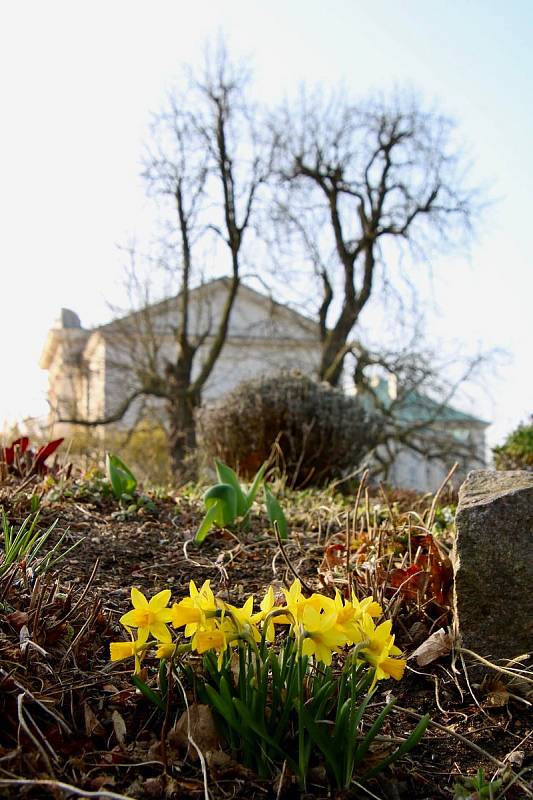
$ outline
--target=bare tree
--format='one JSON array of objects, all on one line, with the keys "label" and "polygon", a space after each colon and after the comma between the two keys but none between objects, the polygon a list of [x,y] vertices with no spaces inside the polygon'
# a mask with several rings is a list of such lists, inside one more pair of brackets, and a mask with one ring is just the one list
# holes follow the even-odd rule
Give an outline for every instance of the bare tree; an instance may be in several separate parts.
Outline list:
[{"label": "bare tree", "polygon": [[[417,348],[416,340],[401,349],[393,352],[372,352],[358,342],[353,341],[351,353],[355,356],[354,382],[358,397],[368,404],[376,416],[373,458],[376,467],[373,471],[386,480],[400,450],[410,451],[428,462],[438,461],[447,468],[457,461],[461,472],[476,463],[482,468],[485,460],[483,431],[486,423],[450,408],[450,404],[465,382],[479,380],[490,363],[494,363],[498,353],[480,354],[472,357],[455,355],[446,360],[429,349],[423,351]],[[454,366],[455,376],[450,378],[450,362]]]},{"label": "bare tree", "polygon": [[[146,152],[144,174],[149,193],[172,211],[171,221],[165,232],[164,253],[161,260],[171,270],[177,286],[177,300],[151,304],[148,295],[137,297],[138,310],[113,323],[115,351],[114,360],[123,399],[111,413],[94,420],[62,420],[89,425],[101,425],[120,420],[138,397],[157,397],[165,404],[171,462],[176,471],[182,471],[185,456],[195,445],[195,411],[201,403],[202,391],[214,368],[225,342],[242,272],[243,244],[252,222],[258,191],[268,177],[270,166],[269,147],[256,132],[257,117],[246,99],[248,75],[245,69],[231,65],[224,47],[219,45],[214,59],[207,55],[205,71],[199,79],[190,73],[186,90],[170,94],[166,109],[154,118],[151,140]],[[218,247],[217,253],[227,260],[228,268],[223,282],[225,298],[220,314],[205,313],[191,320],[191,291],[202,281],[209,247]],[[130,286],[143,290],[136,274],[135,254],[131,251]]]},{"label": "bare tree", "polygon": [[382,100],[350,104],[340,92],[326,99],[316,94],[310,97],[303,92],[297,104],[287,105],[275,118],[274,126],[279,142],[277,172],[284,189],[277,199],[277,223],[303,244],[307,260],[319,281],[321,299],[317,311],[320,324],[322,353],[318,377],[335,385],[340,379],[346,354],[350,351],[349,341],[362,312],[373,296],[383,298],[384,283],[391,280],[399,258],[426,259],[454,243],[467,241],[471,232],[472,216],[476,209],[475,192],[466,186],[464,167],[459,150],[454,146],[452,123],[439,114],[422,110],[414,101],[398,98],[390,102]]}]

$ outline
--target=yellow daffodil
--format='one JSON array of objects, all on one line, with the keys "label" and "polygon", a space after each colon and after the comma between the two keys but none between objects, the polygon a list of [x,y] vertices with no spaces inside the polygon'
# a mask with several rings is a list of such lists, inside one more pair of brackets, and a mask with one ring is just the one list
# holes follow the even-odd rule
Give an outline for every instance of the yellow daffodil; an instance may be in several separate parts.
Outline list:
[{"label": "yellow daffodil", "polygon": [[255,625],[261,622],[266,622],[265,639],[269,642],[273,642],[275,638],[275,623],[280,622],[280,617],[285,615],[279,615],[274,617],[268,618],[271,613],[276,611],[279,609],[275,605],[275,595],[273,587],[270,586],[260,604],[260,611],[251,618]]},{"label": "yellow daffodil", "polygon": [[383,613],[382,608],[371,596],[367,597],[360,601],[359,601],[354,592],[352,594],[351,603],[353,607],[359,611],[361,615],[366,614],[373,618],[380,617]]},{"label": "yellow daffodil", "polygon": [[399,681],[404,673],[406,662],[402,659],[395,659],[390,656],[401,655],[400,649],[394,645],[394,635],[391,634],[392,623],[389,619],[376,627],[371,618],[367,616],[361,621],[361,625],[364,638],[367,642],[360,652],[361,657],[375,668],[374,677],[370,689],[374,687],[377,681],[391,677]]},{"label": "yellow daffodil", "polygon": [[218,605],[216,600],[210,587],[210,581],[206,580],[199,591],[195,584],[191,579],[189,586],[189,597],[186,597],[178,603],[174,603],[171,610],[171,623],[176,629],[185,625],[185,636],[189,637],[195,634],[199,627],[214,628],[214,621],[210,621],[217,611]]},{"label": "yellow daffodil", "polygon": [[324,608],[324,603],[329,599],[320,594],[314,593],[309,598],[303,597],[301,583],[298,579],[295,579],[289,589],[283,591],[285,597],[287,610],[291,613],[286,616],[281,615],[275,618],[278,623],[291,624],[295,622],[301,621],[305,608],[309,606],[313,608],[318,612]]},{"label": "yellow daffodil", "polygon": [[320,613],[309,604],[303,610],[301,624],[303,639],[301,655],[314,656],[328,667],[332,661],[332,653],[341,649],[347,643],[346,634],[336,625],[336,613]]},{"label": "yellow daffodil", "polygon": [[222,664],[224,653],[228,646],[229,640],[226,631],[219,627],[210,630],[198,630],[194,636],[192,642],[192,648],[201,654],[213,649],[218,653],[217,667],[220,671]]},{"label": "yellow daffodil", "polygon": [[228,613],[225,617],[225,627],[230,629],[232,628],[236,631],[246,636],[251,634],[256,642],[260,641],[261,637],[256,625],[262,617],[262,613],[253,614],[253,596],[250,596],[241,608],[228,604],[225,605]]},{"label": "yellow daffodil", "polygon": [[110,643],[110,655],[111,661],[119,661],[133,656],[135,659],[135,673],[139,673],[141,659],[146,649],[146,643],[148,636],[148,631],[144,630],[139,630],[138,639],[134,639],[132,633],[132,641],[128,642],[114,642]]},{"label": "yellow daffodil", "polygon": [[156,651],[157,658],[162,659],[170,659],[174,656],[176,649],[176,644],[172,642],[170,643],[160,643]]},{"label": "yellow daffodil", "polygon": [[337,590],[334,599],[324,597],[324,608],[326,612],[331,613],[336,612],[336,625],[345,633],[347,642],[349,644],[359,643],[363,637],[360,622],[366,614],[371,617],[380,615],[382,611],[381,607],[370,596],[360,602],[354,594],[351,601],[343,600],[340,594]]},{"label": "yellow daffodil", "polygon": [[171,594],[170,590],[162,590],[148,601],[142,592],[135,588],[131,588],[131,601],[134,608],[120,618],[120,622],[126,627],[138,628],[139,636],[146,634],[146,639],[150,633],[157,641],[170,642],[172,637],[165,623],[171,622],[172,611],[167,606]]}]

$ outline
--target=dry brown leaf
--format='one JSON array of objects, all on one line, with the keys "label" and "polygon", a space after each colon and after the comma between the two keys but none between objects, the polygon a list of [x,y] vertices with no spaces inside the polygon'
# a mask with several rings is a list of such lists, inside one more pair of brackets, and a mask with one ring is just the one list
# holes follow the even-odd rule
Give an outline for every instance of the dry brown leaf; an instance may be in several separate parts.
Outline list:
[{"label": "dry brown leaf", "polygon": [[117,740],[121,746],[125,746],[125,738],[127,730],[125,722],[123,718],[117,710],[114,710],[112,714],[112,720],[115,733]]},{"label": "dry brown leaf", "polygon": [[97,791],[105,787],[114,786],[116,782],[114,776],[106,774],[102,774],[93,778],[90,783],[92,789]]},{"label": "dry brown leaf", "polygon": [[515,769],[521,769],[525,758],[525,751],[521,750],[514,750],[507,754],[504,758],[504,762],[509,764]]},{"label": "dry brown leaf", "polygon": [[[189,746],[189,735],[203,753],[219,748],[220,741],[210,707],[204,704],[193,703],[180,717],[169,736],[170,743],[183,746]],[[190,754],[192,758],[196,760],[198,756],[194,747],[191,747]]]},{"label": "dry brown leaf", "polygon": [[492,679],[484,685],[484,688],[487,693],[485,697],[485,705],[494,708],[500,708],[506,706],[509,700],[509,691],[506,685],[497,679]]},{"label": "dry brown leaf", "polygon": [[451,652],[451,639],[448,633],[442,627],[436,631],[427,639],[413,652],[409,658],[415,658],[417,662],[418,666],[426,666],[442,656],[447,655]]},{"label": "dry brown leaf", "polygon": [[19,631],[19,638],[20,648],[21,652],[25,652],[28,646],[28,644],[31,638],[27,625],[22,625]]},{"label": "dry brown leaf", "polygon": [[85,731],[88,737],[94,736],[105,736],[105,730],[88,703],[84,703],[84,712]]},{"label": "dry brown leaf", "polygon": [[17,610],[5,616],[5,621],[9,624],[13,626],[16,630],[20,630],[20,628],[28,623],[29,616],[28,613]]}]

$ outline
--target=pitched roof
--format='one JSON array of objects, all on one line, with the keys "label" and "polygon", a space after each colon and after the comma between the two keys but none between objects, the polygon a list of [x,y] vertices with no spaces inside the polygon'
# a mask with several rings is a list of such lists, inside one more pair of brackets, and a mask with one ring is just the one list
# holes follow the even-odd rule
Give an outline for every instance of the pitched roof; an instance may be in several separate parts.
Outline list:
[{"label": "pitched roof", "polygon": [[[259,305],[267,304],[274,310],[289,317],[296,324],[312,336],[313,340],[318,340],[319,326],[316,321],[291,307],[275,300],[269,295],[264,294],[254,289],[241,281],[239,287],[238,293]],[[223,276],[203,283],[190,290],[189,295],[191,299],[198,297],[205,293],[216,291],[219,286],[229,286],[231,281],[229,277]],[[132,311],[121,317],[118,317],[108,322],[91,330],[105,333],[111,331],[116,324],[134,317],[142,311]],[[168,298],[156,302],[147,307],[153,312],[164,311],[177,303],[181,296],[180,292]]]},{"label": "pitched roof", "polygon": [[[409,392],[397,403],[395,411],[398,420],[408,423],[429,421],[434,422],[444,422],[482,425],[488,427],[490,423],[475,416],[459,410],[450,405],[436,401],[426,395],[413,390]],[[373,389],[381,403],[386,407],[391,407],[393,400],[389,391],[389,386],[387,381],[381,378]]]}]

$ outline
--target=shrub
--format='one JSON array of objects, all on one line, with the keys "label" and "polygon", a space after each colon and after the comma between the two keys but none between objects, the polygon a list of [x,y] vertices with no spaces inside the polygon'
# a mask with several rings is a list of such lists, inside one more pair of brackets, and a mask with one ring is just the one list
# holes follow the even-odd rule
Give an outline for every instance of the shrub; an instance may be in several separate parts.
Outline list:
[{"label": "shrub", "polygon": [[79,467],[86,470],[95,465],[103,465],[105,450],[113,452],[128,465],[141,482],[151,485],[166,485],[171,479],[171,471],[167,443],[167,436],[163,427],[156,422],[141,420],[133,430],[122,430],[114,426],[108,426],[103,431],[92,428],[75,427],[67,440],[69,458]]},{"label": "shrub", "polygon": [[514,431],[508,436],[503,445],[493,448],[494,462],[497,469],[502,470],[523,469],[533,471],[533,414],[530,419],[529,423],[523,423]]},{"label": "shrub", "polygon": [[217,458],[236,469],[245,477],[253,475],[270,455],[276,441],[282,467],[291,486],[321,485],[343,476],[358,465],[373,444],[374,421],[355,398],[346,395],[341,391],[297,373],[283,374],[244,382],[215,404],[201,409],[197,417],[199,446],[209,459]]}]

